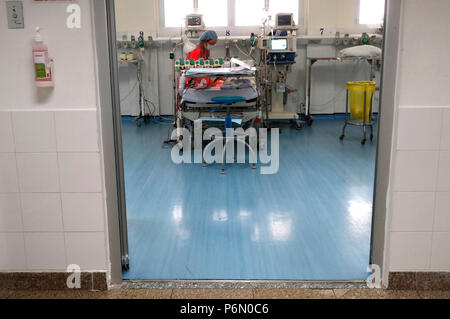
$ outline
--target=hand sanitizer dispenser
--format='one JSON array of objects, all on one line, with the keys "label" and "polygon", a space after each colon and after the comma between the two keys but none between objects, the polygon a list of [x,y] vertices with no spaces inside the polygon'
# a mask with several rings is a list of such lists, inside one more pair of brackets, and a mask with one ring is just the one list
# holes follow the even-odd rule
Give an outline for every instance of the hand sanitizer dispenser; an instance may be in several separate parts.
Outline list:
[{"label": "hand sanitizer dispenser", "polygon": [[48,47],[43,41],[42,37],[40,33],[40,29],[38,26],[36,29],[35,39],[32,50],[34,67],[35,75],[35,83],[37,87],[54,87],[54,78],[52,60],[49,56]]}]

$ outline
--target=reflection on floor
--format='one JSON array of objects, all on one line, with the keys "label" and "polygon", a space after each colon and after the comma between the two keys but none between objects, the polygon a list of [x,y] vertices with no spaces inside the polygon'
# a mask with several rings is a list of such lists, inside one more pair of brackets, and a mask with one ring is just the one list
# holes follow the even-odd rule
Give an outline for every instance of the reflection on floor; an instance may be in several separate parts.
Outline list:
[{"label": "reflection on floor", "polygon": [[338,139],[344,122],[342,118],[317,120],[313,126],[300,131],[286,126],[280,136],[280,169],[277,175],[260,175],[260,171],[241,164],[228,166],[227,176],[221,175],[219,164],[204,168],[201,164],[174,165],[170,158],[171,150],[163,148],[162,143],[168,137],[170,126],[153,122],[138,128],[133,120],[125,118],[123,122],[124,149],[131,270],[124,274],[125,279],[168,279],[301,280],[366,280],[369,261],[376,141],[365,146],[361,145],[361,128],[349,127],[346,140],[342,142]]}]

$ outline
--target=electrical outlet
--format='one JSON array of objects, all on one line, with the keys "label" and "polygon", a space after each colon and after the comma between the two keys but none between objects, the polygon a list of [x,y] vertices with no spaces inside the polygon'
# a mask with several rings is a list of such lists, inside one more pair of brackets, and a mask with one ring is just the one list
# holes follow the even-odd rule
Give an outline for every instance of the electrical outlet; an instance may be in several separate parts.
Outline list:
[{"label": "electrical outlet", "polygon": [[22,1],[6,1],[6,7],[8,26],[9,29],[23,29],[24,27],[23,5]]}]

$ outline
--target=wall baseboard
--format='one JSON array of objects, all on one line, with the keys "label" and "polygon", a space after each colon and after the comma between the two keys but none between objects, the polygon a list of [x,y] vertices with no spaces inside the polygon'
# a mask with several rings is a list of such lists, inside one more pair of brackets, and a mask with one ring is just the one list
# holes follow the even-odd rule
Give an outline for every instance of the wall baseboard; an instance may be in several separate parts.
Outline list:
[{"label": "wall baseboard", "polygon": [[450,272],[391,272],[389,276],[389,290],[408,290],[431,291],[450,291]]},{"label": "wall baseboard", "polygon": [[[63,272],[50,272],[36,273],[32,272],[28,273],[10,272],[12,273],[0,273],[0,289],[5,290],[71,290],[67,285],[67,279],[70,274]],[[445,291],[450,291],[450,272],[391,272],[389,275],[389,290],[395,290]],[[81,286],[80,290],[89,291],[104,291],[108,290],[107,277],[106,272],[83,272],[81,275]]]},{"label": "wall baseboard", "polygon": [[[67,279],[72,274],[63,272],[36,272],[23,273],[15,272],[1,273],[0,271],[0,289],[5,290],[35,290],[39,291],[50,290],[73,290],[67,287]],[[81,286],[79,290],[88,291],[104,291],[108,290],[107,277],[106,272],[81,272]]]}]

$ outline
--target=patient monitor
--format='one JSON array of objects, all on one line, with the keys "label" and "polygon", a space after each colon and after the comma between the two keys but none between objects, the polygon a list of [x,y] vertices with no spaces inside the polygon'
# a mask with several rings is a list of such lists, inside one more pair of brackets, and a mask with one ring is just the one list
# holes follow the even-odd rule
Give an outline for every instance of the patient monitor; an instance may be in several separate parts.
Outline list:
[{"label": "patient monitor", "polygon": [[186,16],[186,29],[189,31],[204,31],[205,29],[205,25],[204,21],[203,16],[202,14],[191,14]]},{"label": "patient monitor", "polygon": [[290,30],[296,27],[293,13],[280,13],[276,15],[276,24],[275,29],[278,30]]}]

